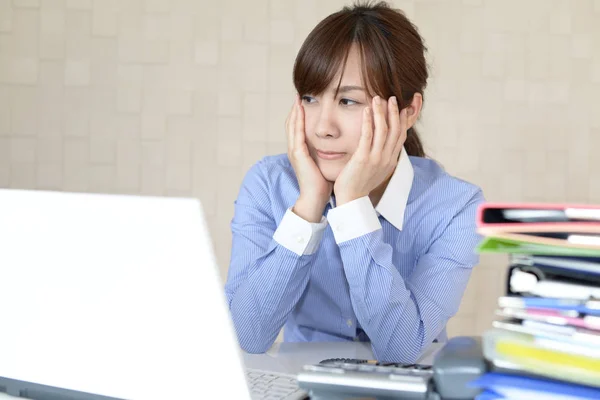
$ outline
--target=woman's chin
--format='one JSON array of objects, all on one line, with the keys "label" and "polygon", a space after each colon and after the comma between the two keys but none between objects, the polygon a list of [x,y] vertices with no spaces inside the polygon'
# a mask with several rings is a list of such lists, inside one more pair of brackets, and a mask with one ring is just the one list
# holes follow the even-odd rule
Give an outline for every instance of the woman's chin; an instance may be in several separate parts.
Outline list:
[{"label": "woman's chin", "polygon": [[321,173],[326,180],[330,182],[335,182],[335,181],[345,166],[345,162],[338,160],[327,160],[315,159],[316,163]]},{"label": "woman's chin", "polygon": [[338,169],[326,168],[322,168],[321,171],[322,174],[325,179],[330,182],[335,182],[335,181],[339,175],[340,171]]}]

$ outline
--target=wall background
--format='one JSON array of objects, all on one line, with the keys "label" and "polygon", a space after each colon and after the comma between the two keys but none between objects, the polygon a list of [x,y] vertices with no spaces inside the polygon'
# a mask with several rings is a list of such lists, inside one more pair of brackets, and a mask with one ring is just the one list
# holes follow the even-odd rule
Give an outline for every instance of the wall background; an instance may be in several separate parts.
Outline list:
[{"label": "wall background", "polygon": [[[264,155],[286,152],[284,122],[293,99],[291,72],[295,55],[306,35],[318,21],[347,2],[330,0],[227,0],[219,2],[181,0],[0,0],[0,187],[198,197],[204,202],[223,276],[227,271],[230,243],[229,223],[233,210],[233,202],[246,169]],[[431,74],[420,130],[430,155],[442,163],[449,172],[482,186],[489,201],[560,201],[600,203],[600,0],[392,0],[417,24],[428,45]],[[502,293],[505,256],[486,256],[474,271],[459,314],[449,323],[450,334],[478,334],[489,327],[497,297]]]}]

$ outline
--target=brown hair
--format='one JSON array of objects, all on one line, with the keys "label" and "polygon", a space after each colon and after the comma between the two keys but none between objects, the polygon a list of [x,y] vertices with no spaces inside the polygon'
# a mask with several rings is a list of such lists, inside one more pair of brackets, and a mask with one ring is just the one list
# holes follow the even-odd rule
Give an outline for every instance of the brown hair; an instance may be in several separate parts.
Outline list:
[{"label": "brown hair", "polygon": [[[376,94],[386,99],[396,95],[401,109],[409,105],[415,93],[423,93],[427,83],[428,73],[425,57],[426,47],[417,29],[402,11],[393,9],[385,2],[372,3],[368,2],[347,7],[325,18],[313,29],[304,42],[298,54],[294,65],[293,78],[295,87],[299,94],[310,94],[317,95],[323,93],[339,71],[344,69],[351,46],[354,42],[359,46],[362,68],[361,72],[363,83],[372,96]],[[406,141],[404,145],[409,155],[425,157],[424,148],[417,132],[414,127],[408,130]]]}]

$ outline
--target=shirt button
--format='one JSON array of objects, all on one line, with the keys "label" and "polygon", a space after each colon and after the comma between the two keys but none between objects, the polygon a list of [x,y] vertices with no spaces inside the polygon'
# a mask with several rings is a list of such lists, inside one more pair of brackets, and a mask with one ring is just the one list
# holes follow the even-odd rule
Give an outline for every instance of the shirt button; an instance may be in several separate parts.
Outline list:
[{"label": "shirt button", "polygon": [[340,224],[337,224],[336,229],[338,232],[342,232],[344,230],[344,226],[341,222]]},{"label": "shirt button", "polygon": [[300,236],[299,235],[296,239],[297,243],[301,244],[305,242],[305,241],[304,237]]},{"label": "shirt button", "polygon": [[349,318],[346,322],[348,327],[352,327],[353,323],[354,322],[350,319]]}]

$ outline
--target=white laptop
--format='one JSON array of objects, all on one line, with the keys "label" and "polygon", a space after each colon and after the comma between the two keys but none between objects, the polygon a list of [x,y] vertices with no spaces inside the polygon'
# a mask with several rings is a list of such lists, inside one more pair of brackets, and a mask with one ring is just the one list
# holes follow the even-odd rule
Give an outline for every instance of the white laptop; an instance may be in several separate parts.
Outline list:
[{"label": "white laptop", "polygon": [[0,392],[31,398],[108,399],[182,399],[205,398],[250,399],[238,346],[225,302],[210,239],[199,201],[189,199],[161,198],[11,190],[0,190]]}]

